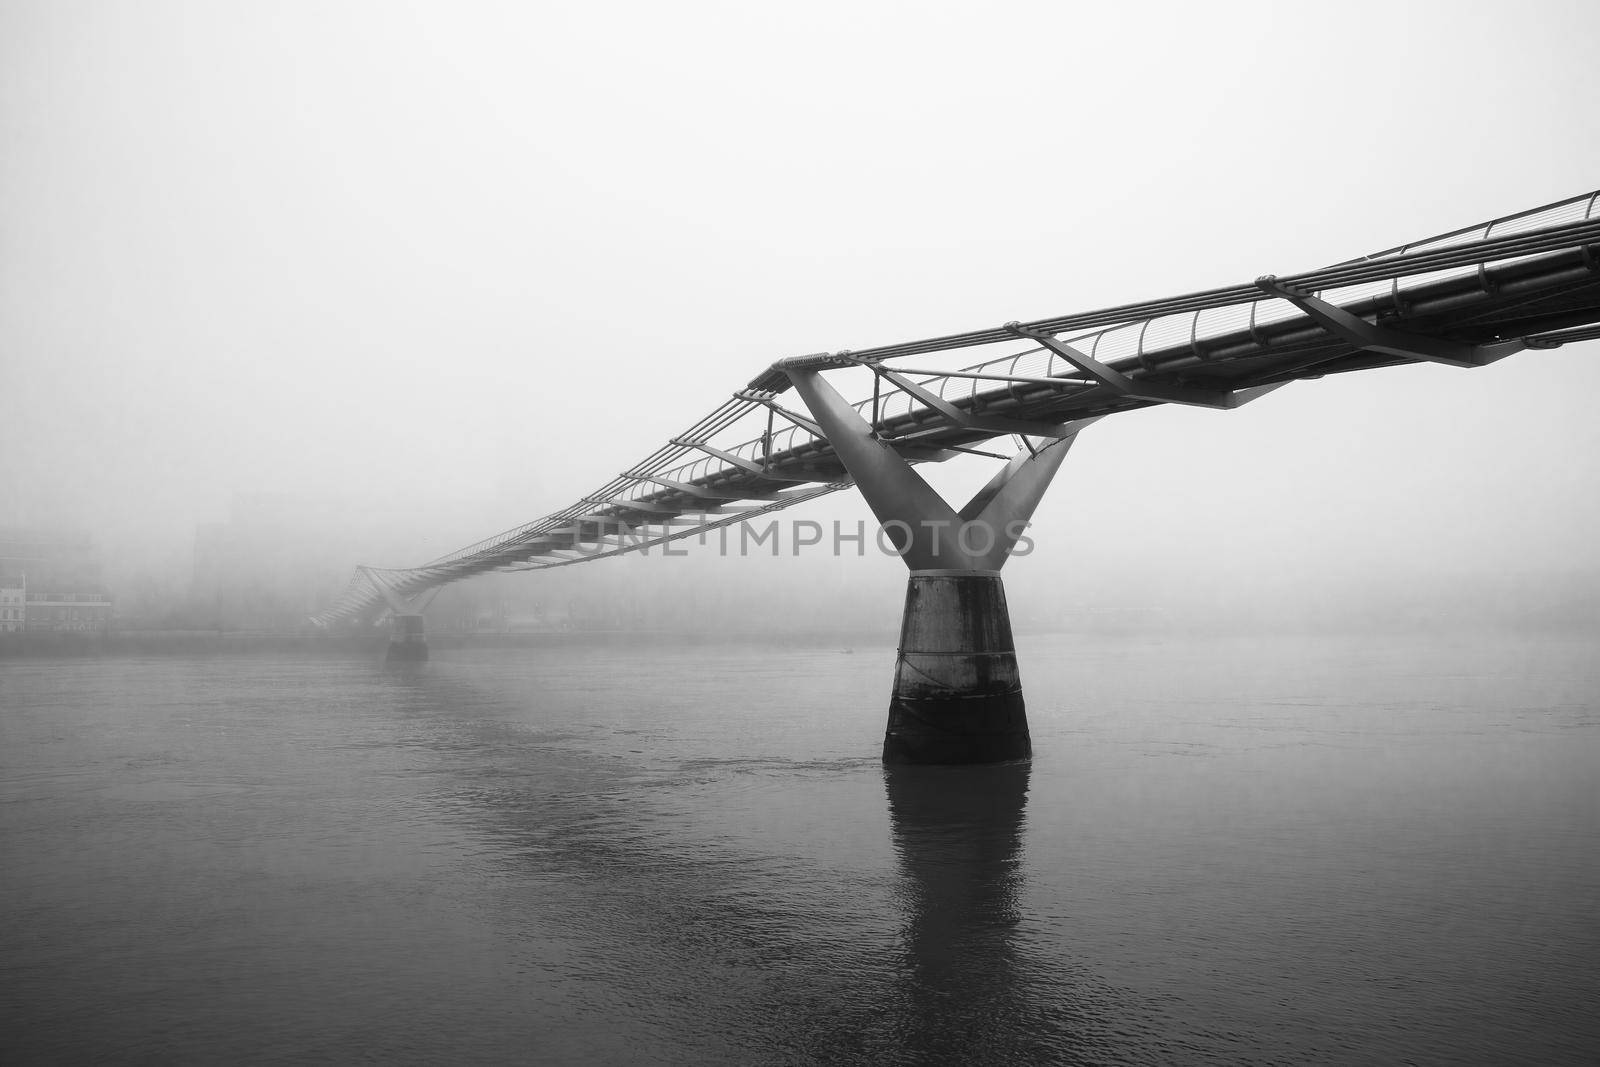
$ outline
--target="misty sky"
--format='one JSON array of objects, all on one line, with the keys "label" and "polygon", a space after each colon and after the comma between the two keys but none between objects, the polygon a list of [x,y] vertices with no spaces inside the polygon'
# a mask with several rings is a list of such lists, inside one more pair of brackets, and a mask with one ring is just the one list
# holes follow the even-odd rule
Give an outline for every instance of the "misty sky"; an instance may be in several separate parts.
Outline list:
[{"label": "misty sky", "polygon": [[[239,493],[305,501],[305,530],[362,563],[409,565],[568,504],[680,431],[775,359],[1043,317],[1307,269],[1600,187],[1598,9],[1592,3],[1255,5],[292,3],[5,1],[0,17],[0,522],[87,526],[118,560],[182,568],[198,522],[222,519]],[[1590,342],[1469,371],[1426,365],[1297,384],[1237,413],[1163,409],[1119,415],[1085,433],[1036,517],[1039,551],[1006,571],[1012,586],[1103,600],[1122,590],[1339,590],[1600,568],[1600,344]],[[963,459],[935,475],[956,496],[991,470]],[[859,501],[839,495],[795,516],[864,518]],[[898,562],[849,562],[867,582],[898,588]],[[763,571],[768,582],[815,572],[816,564]]]}]

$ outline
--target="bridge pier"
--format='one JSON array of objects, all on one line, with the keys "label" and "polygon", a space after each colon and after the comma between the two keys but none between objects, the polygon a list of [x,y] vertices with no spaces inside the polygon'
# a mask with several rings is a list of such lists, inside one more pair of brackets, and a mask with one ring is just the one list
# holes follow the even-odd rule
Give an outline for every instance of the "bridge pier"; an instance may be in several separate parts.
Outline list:
[{"label": "bridge pier", "polygon": [[1031,743],[1003,584],[998,572],[912,572],[908,584],[882,759],[888,764],[937,764],[990,763],[1030,757]]},{"label": "bridge pier", "polygon": [[887,441],[813,369],[789,367],[791,381],[910,570],[883,754],[887,764],[977,764],[1029,758],[1031,743],[1001,571],[1079,431],[1094,419],[1058,426],[1018,423],[1019,431],[1048,437],[1042,446],[1023,437],[1027,445],[958,512],[949,506]]},{"label": "bridge pier", "polygon": [[389,663],[402,662],[425,662],[428,658],[428,648],[425,637],[424,618],[421,613],[397,613],[391,616],[391,633],[384,660]]},{"label": "bridge pier", "polygon": [[429,658],[423,612],[437,593],[439,587],[433,587],[415,595],[407,595],[396,589],[385,571],[365,566],[356,568],[388,604],[390,615],[390,636],[385,655],[385,663],[423,663]]}]

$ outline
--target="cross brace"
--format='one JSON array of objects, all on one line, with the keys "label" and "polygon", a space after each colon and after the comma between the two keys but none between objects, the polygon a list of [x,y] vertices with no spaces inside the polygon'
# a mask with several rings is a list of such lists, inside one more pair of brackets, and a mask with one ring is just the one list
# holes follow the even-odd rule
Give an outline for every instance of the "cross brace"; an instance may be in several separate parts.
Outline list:
[{"label": "cross brace", "polygon": [[1042,345],[1100,384],[1118,393],[1132,398],[1225,410],[1237,408],[1279,387],[1282,383],[1236,390],[1205,388],[1178,384],[1158,383],[1129,377],[1061,341],[1053,335],[1024,327],[1018,322],[1005,323],[1003,329],[1015,336],[1030,339]]},{"label": "cross brace", "polygon": [[647,515],[676,515],[682,512],[682,508],[663,504],[631,499],[597,500],[590,498],[583,498],[584,502],[594,505],[603,506],[609,506],[638,512]]},{"label": "cross brace", "polygon": [[[760,492],[752,490],[732,490],[716,489],[654,475],[639,475],[626,472],[621,476],[632,480],[650,482],[704,500],[756,500],[781,501],[785,494],[774,492]],[[620,506],[634,507],[631,501]]]},{"label": "cross brace", "polygon": [[877,373],[939,414],[947,421],[959,427],[989,431],[994,433],[1049,437],[1063,439],[1071,434],[1058,424],[971,413],[958,408],[937,394],[913,382],[903,374],[877,364],[867,364]]},{"label": "cross brace", "polygon": [[1519,340],[1479,345],[1410,333],[1374,324],[1344,309],[1317,298],[1310,292],[1269,274],[1256,279],[1257,287],[1292,304],[1334,336],[1366,351],[1461,367],[1478,367],[1488,364],[1527,348],[1526,342]]},{"label": "cross brace", "polygon": [[745,400],[762,405],[797,426],[818,437],[823,436],[819,426],[813,421],[789,410],[776,402],[771,392],[746,389],[733,394],[734,398]]},{"label": "cross brace", "polygon": [[808,475],[799,475],[784,473],[769,469],[753,461],[710,445],[702,441],[688,440],[673,438],[670,443],[681,446],[695,448],[730,465],[754,474],[773,480],[795,482],[810,482],[818,480]]}]

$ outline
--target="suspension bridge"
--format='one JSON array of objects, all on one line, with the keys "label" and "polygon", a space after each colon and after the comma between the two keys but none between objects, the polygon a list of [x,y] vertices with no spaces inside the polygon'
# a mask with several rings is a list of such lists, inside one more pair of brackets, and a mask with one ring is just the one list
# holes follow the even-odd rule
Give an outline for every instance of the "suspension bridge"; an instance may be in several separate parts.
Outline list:
[{"label": "suspension bridge", "polygon": [[[1031,750],[1000,569],[1077,435],[1100,418],[1163,403],[1233,409],[1289,384],[1337,374],[1424,362],[1457,369],[1480,367],[1526,350],[1600,338],[1600,190],[1306,272],[1122,306],[876,347],[790,357],[763,368],[714,409],[638,462],[564,508],[413,568],[358,567],[344,591],[313,620],[323,627],[393,615],[392,658],[426,658],[421,609],[440,586],[487,572],[567,567],[663,545],[857,486],[911,571],[883,757],[890,762],[988,762],[1025,757]],[[965,507],[952,509],[913,468],[966,454],[1004,459],[1005,465]],[[851,401],[834,387],[848,378],[858,386]]]}]

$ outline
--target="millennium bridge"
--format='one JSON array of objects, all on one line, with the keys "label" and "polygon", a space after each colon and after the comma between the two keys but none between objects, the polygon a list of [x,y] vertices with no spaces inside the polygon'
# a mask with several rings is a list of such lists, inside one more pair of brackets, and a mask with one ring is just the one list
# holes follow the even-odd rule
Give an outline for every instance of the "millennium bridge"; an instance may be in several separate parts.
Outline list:
[{"label": "millennium bridge", "polygon": [[[890,763],[982,763],[1024,758],[1032,752],[1000,570],[1078,434],[1106,416],[1165,403],[1235,409],[1291,382],[1425,361],[1457,369],[1480,367],[1523,351],[1600,337],[1600,190],[1311,271],[1156,300],[866,349],[802,355],[773,362],[697,422],[592,492],[557,511],[413,568],[358,567],[346,589],[314,621],[323,626],[392,617],[391,659],[426,658],[422,610],[440,586],[482,573],[573,566],[686,538],[856,486],[910,571],[883,756]],[[966,454],[1003,459],[1005,464],[965,506],[953,509],[913,468]],[[847,377],[865,394],[848,401],[834,385]]]}]

